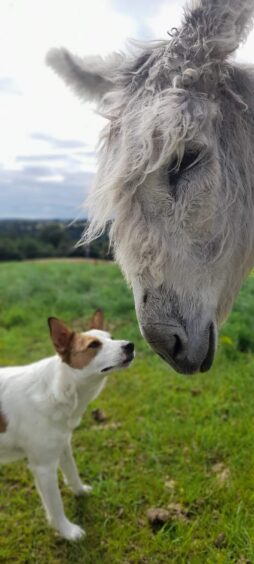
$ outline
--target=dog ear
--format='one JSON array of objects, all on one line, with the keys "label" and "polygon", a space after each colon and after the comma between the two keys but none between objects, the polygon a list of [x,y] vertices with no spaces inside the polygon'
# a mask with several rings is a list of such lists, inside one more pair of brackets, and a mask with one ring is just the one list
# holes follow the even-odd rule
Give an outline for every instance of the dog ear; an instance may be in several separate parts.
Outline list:
[{"label": "dog ear", "polygon": [[104,326],[104,313],[102,309],[97,309],[92,318],[90,322],[89,327],[90,329],[94,329],[103,330]]},{"label": "dog ear", "polygon": [[58,354],[63,357],[65,355],[69,348],[75,333],[68,328],[62,321],[58,319],[53,317],[48,317],[48,323],[50,331],[51,338],[55,349]]}]

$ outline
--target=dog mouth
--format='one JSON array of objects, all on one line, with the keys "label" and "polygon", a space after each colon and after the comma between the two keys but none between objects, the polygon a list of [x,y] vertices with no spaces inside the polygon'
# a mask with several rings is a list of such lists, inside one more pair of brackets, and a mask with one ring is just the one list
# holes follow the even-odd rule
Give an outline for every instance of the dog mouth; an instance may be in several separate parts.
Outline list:
[{"label": "dog mouth", "polygon": [[132,361],[134,359],[134,355],[133,354],[131,355],[123,361],[121,365],[119,366],[125,367],[129,365]]},{"label": "dog mouth", "polygon": [[107,367],[101,370],[101,372],[107,372],[113,369],[114,368],[116,368],[114,366],[110,366],[108,367]]},{"label": "dog mouth", "polygon": [[134,354],[132,353],[126,357],[123,361],[118,364],[109,366],[101,370],[101,372],[108,372],[114,369],[117,369],[124,368],[130,365],[130,364],[134,358]]}]

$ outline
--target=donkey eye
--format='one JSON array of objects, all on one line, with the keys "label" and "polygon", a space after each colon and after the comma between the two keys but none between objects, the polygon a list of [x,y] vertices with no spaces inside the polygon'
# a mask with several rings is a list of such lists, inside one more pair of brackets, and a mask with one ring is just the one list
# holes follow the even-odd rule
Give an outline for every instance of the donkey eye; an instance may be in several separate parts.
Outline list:
[{"label": "donkey eye", "polygon": [[101,344],[100,342],[96,341],[92,341],[88,346],[87,348],[90,349],[96,349],[100,348]]},{"label": "donkey eye", "polygon": [[148,298],[148,292],[146,291],[143,296],[143,305],[146,305]]},{"label": "donkey eye", "polygon": [[192,151],[186,151],[179,165],[176,158],[171,164],[168,170],[168,180],[170,185],[176,185],[181,176],[186,170],[191,168],[193,167],[198,163],[200,155],[198,152]]}]

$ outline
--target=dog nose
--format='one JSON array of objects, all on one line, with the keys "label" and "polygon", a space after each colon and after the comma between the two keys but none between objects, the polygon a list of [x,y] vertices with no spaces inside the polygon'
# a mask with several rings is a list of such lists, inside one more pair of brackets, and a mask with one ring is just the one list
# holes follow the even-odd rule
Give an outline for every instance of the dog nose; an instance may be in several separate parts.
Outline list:
[{"label": "dog nose", "polygon": [[134,343],[130,342],[126,343],[128,344],[123,345],[123,347],[122,347],[124,351],[128,354],[132,354],[134,351]]}]

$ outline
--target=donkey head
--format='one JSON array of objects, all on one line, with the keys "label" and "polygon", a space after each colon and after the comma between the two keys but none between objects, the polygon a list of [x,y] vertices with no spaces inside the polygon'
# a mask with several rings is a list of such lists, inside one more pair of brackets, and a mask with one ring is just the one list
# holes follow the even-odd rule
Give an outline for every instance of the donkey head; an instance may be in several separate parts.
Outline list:
[{"label": "donkey head", "polygon": [[102,136],[98,171],[90,198],[91,222],[87,235],[88,239],[94,238],[111,221],[111,235],[117,258],[133,290],[137,315],[142,333],[153,349],[178,371],[184,373],[208,370],[212,363],[216,346],[217,327],[228,314],[242,282],[253,262],[254,223],[253,218],[254,150],[254,69],[234,64],[229,58],[246,34],[254,11],[254,0],[200,0],[191,8],[186,9],[181,29],[172,31],[169,40],[137,45],[137,54],[133,57],[114,54],[105,61],[98,57],[79,58],[62,49],[53,49],[48,56],[48,62],[82,98],[98,100],[101,113],[109,120]]}]

